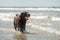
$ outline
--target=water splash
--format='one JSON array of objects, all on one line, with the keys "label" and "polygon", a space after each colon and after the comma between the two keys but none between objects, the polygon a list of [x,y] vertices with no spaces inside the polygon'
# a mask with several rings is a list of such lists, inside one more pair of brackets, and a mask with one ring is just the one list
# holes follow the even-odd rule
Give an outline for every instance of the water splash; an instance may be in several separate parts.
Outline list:
[{"label": "water splash", "polygon": [[32,28],[35,28],[46,32],[54,34],[60,35],[60,31],[59,31],[54,28],[50,27],[44,27],[36,25],[34,23],[30,23],[27,25],[31,25]]}]

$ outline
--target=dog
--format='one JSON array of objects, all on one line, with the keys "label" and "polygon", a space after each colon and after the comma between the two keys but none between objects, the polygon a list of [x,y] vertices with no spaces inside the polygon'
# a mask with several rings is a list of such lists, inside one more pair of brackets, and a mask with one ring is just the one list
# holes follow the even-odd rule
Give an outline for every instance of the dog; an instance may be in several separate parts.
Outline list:
[{"label": "dog", "polygon": [[27,12],[22,12],[21,15],[16,14],[16,16],[14,18],[14,26],[15,30],[17,30],[23,32],[25,31],[26,23],[27,19],[28,21],[30,17],[30,14]]},{"label": "dog", "polygon": [[18,17],[21,15],[17,14],[16,15],[14,18],[14,26],[15,30],[20,30],[19,28],[19,24],[18,26],[20,18]]},{"label": "dog", "polygon": [[20,16],[19,25],[21,33],[22,32],[26,31],[25,30],[26,25],[26,21],[29,20],[30,16],[31,15],[27,13],[29,12],[22,12]]}]

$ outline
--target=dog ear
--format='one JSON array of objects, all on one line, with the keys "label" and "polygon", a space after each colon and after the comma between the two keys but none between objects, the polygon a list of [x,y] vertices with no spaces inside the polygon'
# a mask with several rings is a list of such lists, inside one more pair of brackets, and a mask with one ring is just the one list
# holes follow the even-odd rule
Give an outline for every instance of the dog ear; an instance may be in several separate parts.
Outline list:
[{"label": "dog ear", "polygon": [[30,17],[30,14],[27,15]]}]

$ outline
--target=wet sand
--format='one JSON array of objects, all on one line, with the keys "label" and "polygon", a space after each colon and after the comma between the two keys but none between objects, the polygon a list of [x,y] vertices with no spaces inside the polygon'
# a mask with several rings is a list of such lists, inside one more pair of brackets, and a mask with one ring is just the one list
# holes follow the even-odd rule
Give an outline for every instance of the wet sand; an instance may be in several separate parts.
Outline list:
[{"label": "wet sand", "polygon": [[26,33],[22,34],[24,33],[12,32],[14,33],[10,32],[4,32],[0,31],[0,40],[60,40],[60,35],[51,34],[46,32],[42,32],[42,31],[39,33]]}]

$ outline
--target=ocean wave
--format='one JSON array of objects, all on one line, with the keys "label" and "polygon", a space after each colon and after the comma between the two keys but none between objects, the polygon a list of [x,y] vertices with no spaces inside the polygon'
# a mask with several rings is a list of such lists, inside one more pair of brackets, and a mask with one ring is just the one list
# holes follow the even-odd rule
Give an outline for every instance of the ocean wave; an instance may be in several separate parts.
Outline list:
[{"label": "ocean wave", "polygon": [[40,16],[31,16],[31,18],[38,19],[45,19],[51,21],[60,21],[60,17],[51,16],[47,15],[43,16],[44,15]]},{"label": "ocean wave", "polygon": [[15,13],[0,13],[0,20],[5,21],[13,21],[13,17],[15,16]]},{"label": "ocean wave", "polygon": [[[47,15],[43,16],[45,15],[40,15],[36,16],[35,14],[35,16],[31,14],[32,16],[31,15],[30,19],[45,19],[51,21],[60,21],[60,17],[58,17]],[[13,19],[16,13],[0,13],[0,20],[7,21],[13,21]],[[19,14],[19,13],[18,12],[18,14]]]},{"label": "ocean wave", "polygon": [[[58,35],[60,35],[60,31],[56,30],[55,28],[49,27],[44,27],[36,25],[32,23],[30,23],[26,25],[32,25],[29,27],[35,28],[33,29],[38,29],[40,31],[46,32]],[[13,32],[17,33],[20,33],[20,31],[15,31],[15,29],[11,28],[0,27],[0,32],[4,32],[15,33]],[[34,30],[32,29],[31,29],[32,31]],[[33,33],[34,33],[34,32],[33,31]],[[38,33],[39,33],[39,32],[38,31]]]},{"label": "ocean wave", "polygon": [[29,18],[39,19],[43,19],[47,17],[48,16],[32,16]]},{"label": "ocean wave", "polygon": [[60,21],[60,17],[54,17],[53,16],[52,21]]},{"label": "ocean wave", "polygon": [[45,27],[37,25],[34,24],[34,23],[30,23],[26,25],[32,25],[30,27],[38,29],[46,32],[55,34],[60,35],[60,31],[56,30],[55,28],[49,27]]},{"label": "ocean wave", "polygon": [[60,11],[60,8],[0,8],[0,10],[43,10],[52,11],[50,10],[56,11]]}]

